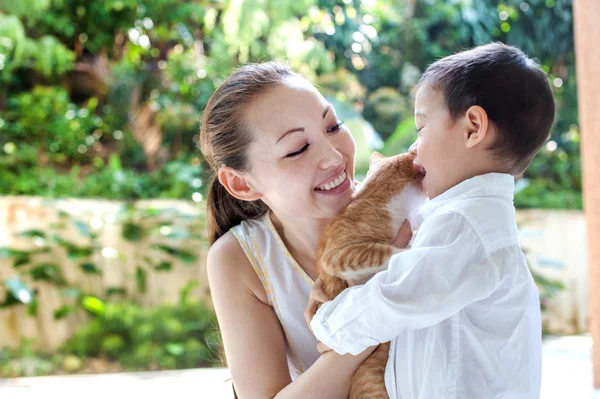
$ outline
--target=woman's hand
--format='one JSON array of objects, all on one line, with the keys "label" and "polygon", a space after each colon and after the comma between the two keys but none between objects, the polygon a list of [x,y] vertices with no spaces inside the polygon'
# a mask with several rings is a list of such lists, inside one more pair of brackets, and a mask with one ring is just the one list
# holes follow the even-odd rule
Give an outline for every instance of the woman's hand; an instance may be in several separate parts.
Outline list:
[{"label": "woman's hand", "polygon": [[[327,296],[323,290],[323,284],[320,277],[315,280],[311,292],[309,296],[309,301],[304,313],[305,319],[311,331],[310,323],[320,305],[330,300]],[[322,354],[333,350],[318,340],[317,348],[318,352]]]},{"label": "woman's hand", "polygon": [[319,341],[318,340],[317,349],[321,355],[327,352],[328,352],[333,350],[321,342]]},{"label": "woman's hand", "polygon": [[310,327],[310,323],[312,319],[316,313],[319,306],[324,303],[330,300],[323,290],[323,283],[320,277],[315,280],[309,296],[308,304],[305,309],[304,316],[307,323],[312,333],[312,329]]}]

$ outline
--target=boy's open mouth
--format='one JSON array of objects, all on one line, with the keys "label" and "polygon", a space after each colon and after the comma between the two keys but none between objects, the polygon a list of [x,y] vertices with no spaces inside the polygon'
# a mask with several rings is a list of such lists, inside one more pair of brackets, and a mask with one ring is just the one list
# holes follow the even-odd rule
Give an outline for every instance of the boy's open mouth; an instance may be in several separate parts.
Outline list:
[{"label": "boy's open mouth", "polygon": [[413,165],[417,173],[415,177],[416,180],[421,184],[426,174],[426,172],[425,168],[420,165],[413,163]]}]

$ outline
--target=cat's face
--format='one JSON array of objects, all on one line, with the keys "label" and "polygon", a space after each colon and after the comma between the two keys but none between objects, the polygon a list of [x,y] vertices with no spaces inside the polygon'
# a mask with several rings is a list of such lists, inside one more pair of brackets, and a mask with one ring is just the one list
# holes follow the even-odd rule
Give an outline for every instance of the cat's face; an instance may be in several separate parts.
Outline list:
[{"label": "cat's face", "polygon": [[377,179],[382,179],[392,184],[395,182],[409,183],[422,190],[423,186],[422,184],[424,175],[419,169],[414,166],[415,157],[413,153],[406,153],[400,154],[390,157],[385,157],[375,151],[370,158],[370,166],[364,183],[367,184],[370,180]]},{"label": "cat's face", "polygon": [[354,189],[354,165],[355,143],[350,131],[338,120],[335,110],[312,85],[303,79],[295,77],[287,80],[286,84],[273,87],[250,104],[245,113],[245,120],[255,138],[248,151],[251,168],[247,177],[253,188],[261,194],[263,200],[279,215],[287,214],[295,217],[324,218],[334,217],[350,202]]}]

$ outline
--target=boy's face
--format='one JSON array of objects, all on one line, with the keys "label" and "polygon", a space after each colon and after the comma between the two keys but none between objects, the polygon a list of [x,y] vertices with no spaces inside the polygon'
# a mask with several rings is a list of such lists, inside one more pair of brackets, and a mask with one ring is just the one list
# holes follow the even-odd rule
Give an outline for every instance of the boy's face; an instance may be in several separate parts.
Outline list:
[{"label": "boy's face", "polygon": [[410,149],[417,155],[414,162],[416,168],[421,169],[425,174],[423,186],[431,200],[463,180],[462,177],[469,161],[464,141],[464,127],[461,118],[453,120],[445,105],[442,93],[425,84],[417,92],[415,102],[415,111],[416,125],[419,132],[417,140]]}]

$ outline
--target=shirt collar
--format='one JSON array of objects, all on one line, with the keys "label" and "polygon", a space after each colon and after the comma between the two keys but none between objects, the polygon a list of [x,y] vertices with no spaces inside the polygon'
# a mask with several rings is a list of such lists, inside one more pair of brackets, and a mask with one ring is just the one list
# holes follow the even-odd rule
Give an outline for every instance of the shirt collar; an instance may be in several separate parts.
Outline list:
[{"label": "shirt collar", "polygon": [[500,197],[508,199],[512,202],[514,195],[514,178],[512,175],[503,173],[489,173],[470,178],[449,189],[435,198],[428,201],[419,208],[419,212],[420,218],[425,219],[441,206],[453,202],[469,198],[480,197]]}]

